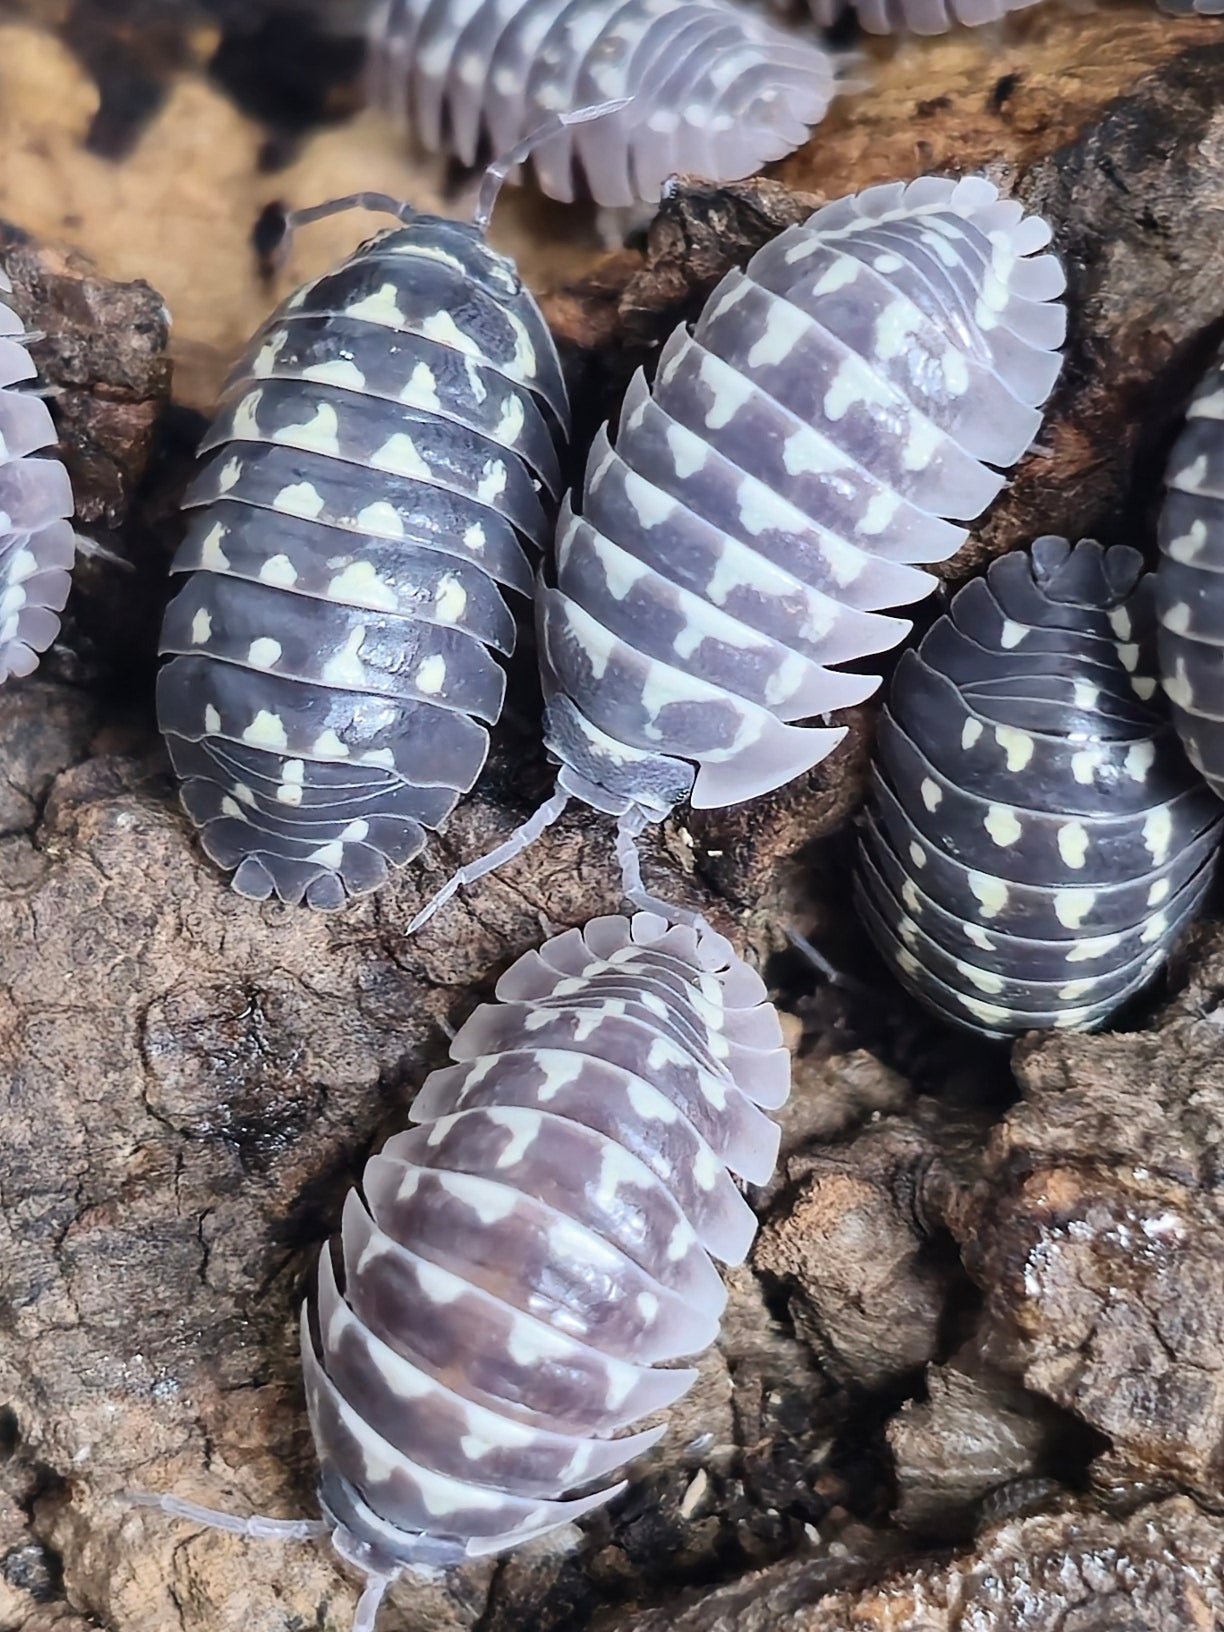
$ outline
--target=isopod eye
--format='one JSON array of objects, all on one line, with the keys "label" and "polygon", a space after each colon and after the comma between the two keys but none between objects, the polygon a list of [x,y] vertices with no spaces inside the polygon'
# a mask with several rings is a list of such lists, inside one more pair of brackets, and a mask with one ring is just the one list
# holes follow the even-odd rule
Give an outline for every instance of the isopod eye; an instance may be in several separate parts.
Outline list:
[{"label": "isopod eye", "polygon": [[856,895],[864,923],[897,975],[940,1019],[999,1038],[1034,1029],[1097,1027],[1152,978],[1203,899],[1224,827],[1224,807],[1199,783],[1158,703],[1150,668],[1156,653],[1136,638],[1148,625],[1149,591],[1137,551],[1043,537],[1028,552],[1006,555],[960,592],[917,647],[902,658],[878,730],[870,804],[861,843]]}]

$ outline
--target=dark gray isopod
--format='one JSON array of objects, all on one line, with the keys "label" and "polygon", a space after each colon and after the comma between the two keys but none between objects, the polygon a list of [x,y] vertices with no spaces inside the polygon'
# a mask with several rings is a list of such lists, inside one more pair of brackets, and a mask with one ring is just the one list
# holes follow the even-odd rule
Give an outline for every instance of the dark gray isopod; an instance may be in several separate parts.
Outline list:
[{"label": "dark gray isopod", "polygon": [[893,647],[908,625],[887,611],[922,598],[936,582],[921,566],[949,558],[1005,482],[1001,473],[1028,450],[1061,365],[1064,273],[1046,248],[1050,228],[981,178],[930,178],[882,186],[827,206],[772,241],[715,289],[692,332],[678,328],[662,351],[653,387],[638,373],[624,402],[616,435],[596,437],[581,493],[562,508],[554,568],[536,594],[547,747],[560,764],[555,798],[497,855],[464,870],[415,920],[418,926],[450,891],[512,854],[573,796],[617,818],[627,898],[642,907],[660,907],[641,891],[633,836],[688,797],[696,808],[731,806],[783,785],[824,759],[845,731],[797,724],[870,697],[879,680],[834,666]]},{"label": "dark gray isopod", "polygon": [[166,614],[160,650],[171,658],[158,680],[158,714],[187,807],[210,857],[233,874],[238,893],[332,909],[386,881],[389,866],[410,861],[479,775],[504,695],[503,657],[516,635],[504,590],[531,591],[534,549],[544,545],[559,486],[558,446],[569,414],[558,358],[543,316],[510,262],[489,247],[479,226],[414,215],[293,296],[270,318],[232,374],[202,449],[203,463],[185,499],[191,523],[172,570],[185,578]]},{"label": "dark gray isopod", "polygon": [[[45,401],[20,386],[36,378],[36,368],[28,353],[24,322],[0,299],[0,682],[30,674],[59,631],[59,614],[67,600],[77,545],[70,521],[75,506],[67,472],[59,459],[30,457],[57,442],[57,434]],[[0,293],[11,294],[12,286],[7,275],[0,271]]]},{"label": "dark gray isopod", "polygon": [[1168,490],[1160,521],[1159,536],[1162,557],[1156,577],[1159,665],[1164,689],[1172,705],[1173,718],[1189,757],[1217,793],[1224,797],[1224,356],[1222,352],[1207,372],[1189,408],[1187,422],[1171,454],[1166,479]]},{"label": "dark gray isopod", "polygon": [[764,1183],[775,1164],[780,1130],[765,1113],[785,1103],[791,1072],[778,1018],[761,980],[719,936],[642,915],[596,919],[521,957],[497,983],[497,1002],[478,1008],[451,1042],[452,1065],[428,1076],[410,1112],[415,1127],[390,1139],[346,1201],[341,1237],[342,1283],[329,1248],[302,1316],[302,1355],[326,1521],[234,1521],[171,1498],[147,1499],[171,1512],[259,1535],[330,1533],[339,1553],[369,1578],[356,1626],[371,1629],[385,1587],[406,1569],[445,1567],[512,1549],[603,1505],[625,1487],[620,1471],[661,1437],[666,1427],[635,1428],[685,1394],[698,1374],[680,1362],[714,1342],[727,1295],[713,1261],[742,1262],[757,1221],[731,1176]]},{"label": "dark gray isopod", "polygon": [[864,923],[902,982],[943,1018],[990,1036],[1007,1036],[1038,1028],[1097,1026],[1152,977],[1196,910],[1207,887],[1222,831],[1224,808],[1200,783],[1181,752],[1148,669],[1154,632],[1153,585],[1136,550],[1043,537],[1028,551],[1005,556],[959,592],[917,648],[902,656],[881,718],[856,891]]}]

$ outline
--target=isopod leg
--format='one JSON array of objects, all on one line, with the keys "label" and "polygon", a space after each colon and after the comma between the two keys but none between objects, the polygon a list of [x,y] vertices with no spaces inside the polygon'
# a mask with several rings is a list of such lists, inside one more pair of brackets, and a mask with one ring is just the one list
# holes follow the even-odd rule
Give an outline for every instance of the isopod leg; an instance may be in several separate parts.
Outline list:
[{"label": "isopod leg", "polygon": [[509,839],[481,858],[458,869],[447,882],[416,915],[408,926],[407,935],[415,934],[462,887],[499,868],[526,850],[565,810],[569,801],[569,795],[558,790],[534,812],[532,816],[512,833]]},{"label": "isopod leg", "polygon": [[279,1520],[256,1515],[244,1518],[216,1510],[173,1495],[136,1491],[128,1493],[127,1500],[134,1506],[153,1507],[170,1515],[233,1534],[261,1540],[305,1541],[328,1536],[333,1527],[323,1519]]}]

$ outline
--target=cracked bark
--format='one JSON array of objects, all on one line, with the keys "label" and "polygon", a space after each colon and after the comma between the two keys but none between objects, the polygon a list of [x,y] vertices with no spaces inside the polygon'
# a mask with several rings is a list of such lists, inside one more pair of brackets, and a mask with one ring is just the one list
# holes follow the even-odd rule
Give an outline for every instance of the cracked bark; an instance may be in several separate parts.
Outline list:
[{"label": "cracked bark", "polygon": [[[0,61],[0,128],[19,157],[0,183],[0,209],[16,223],[19,292],[48,334],[39,362],[64,388],[60,420],[84,515],[131,568],[91,562],[79,574],[64,639],[35,680],[0,692],[0,1057],[7,1082],[0,1187],[0,1632],[284,1632],[348,1627],[355,1591],[321,1550],[234,1541],[124,1507],[122,1491],[150,1485],[244,1512],[310,1512],[313,1467],[298,1382],[293,1323],[306,1272],[367,1152],[393,1130],[454,1026],[547,923],[571,924],[618,905],[608,823],[575,810],[533,851],[409,942],[402,926],[450,867],[502,838],[546,790],[529,653],[515,661],[509,707],[486,778],[422,866],[337,920],[240,902],[198,856],[150,725],[152,650],[195,408],[277,292],[260,283],[246,235],[269,197],[304,203],[362,182],[436,199],[437,172],[409,169],[369,121],[327,129],[276,172],[259,172],[260,131],[195,76],[174,74],[143,138],[113,165],[80,151],[102,102],[61,40],[8,25]],[[403,1583],[384,1612],[385,1631],[809,1632],[869,1626],[1080,1631],[1224,1625],[1219,1583],[1224,1286],[1220,1280],[1220,931],[1205,930],[1123,1035],[1025,1044],[1014,1062],[942,1034],[895,994],[859,948],[843,882],[874,710],[856,710],[847,747],[814,774],[747,811],[679,818],[647,839],[647,880],[706,910],[761,962],[778,950],[786,922],[811,931],[870,989],[818,987],[795,961],[771,964],[795,1009],[796,1089],[753,1267],[735,1273],[725,1338],[627,1497],[576,1535],[432,1584]],[[1221,318],[1216,218],[1224,198],[1224,23],[1170,23],[1137,2],[1086,15],[1042,7],[1006,34],[867,53],[870,85],[767,183],[681,190],[662,211],[645,248],[600,257],[531,204],[512,205],[504,236],[543,280],[587,429],[725,269],[824,195],[940,164],[986,169],[1050,215],[1072,276],[1073,337],[1044,441],[948,576],[1052,527],[1145,541],[1162,453]],[[349,247],[329,230],[300,245],[287,283]],[[163,295],[176,309],[176,400],[168,404]],[[217,39],[191,25],[171,57],[203,63]],[[217,175],[181,186],[205,132]],[[85,244],[101,271],[38,238]],[[160,292],[113,281],[143,271]]]}]

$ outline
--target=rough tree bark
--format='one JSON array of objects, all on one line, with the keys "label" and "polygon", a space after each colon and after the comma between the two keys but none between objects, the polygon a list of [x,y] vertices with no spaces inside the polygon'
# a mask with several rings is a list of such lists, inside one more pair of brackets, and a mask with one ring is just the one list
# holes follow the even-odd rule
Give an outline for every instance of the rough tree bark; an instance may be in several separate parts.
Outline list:
[{"label": "rough tree bark", "polygon": [[[67,80],[60,107],[0,99],[0,122],[19,156],[0,192],[15,233],[88,246],[111,277],[147,269],[160,291],[110,280],[55,244],[8,238],[19,294],[38,326],[85,521],[129,566],[93,561],[81,569],[64,638],[37,677],[0,695],[0,1335],[0,1632],[335,1632],[350,1620],[355,1590],[322,1551],[240,1542],[124,1506],[123,1492],[148,1485],[245,1512],[310,1512],[313,1468],[299,1390],[293,1324],[306,1273],[369,1149],[401,1123],[415,1085],[445,1054],[445,1035],[541,931],[618,905],[607,822],[575,811],[537,848],[409,943],[402,928],[447,869],[503,836],[546,789],[529,658],[519,660],[490,773],[423,864],[338,919],[240,902],[197,853],[151,725],[152,646],[194,417],[226,354],[269,302],[248,246],[260,203],[346,191],[389,134],[364,123],[258,171],[263,132],[195,78],[177,79],[122,160],[80,154],[105,99]],[[916,1014],[860,953],[843,883],[873,713],[867,706],[828,765],[748,812],[675,819],[648,842],[648,872],[707,910],[763,962],[789,922],[825,937],[870,987],[818,988],[794,962],[772,965],[795,1012],[796,1092],[753,1266],[734,1274],[728,1329],[666,1441],[622,1500],[575,1535],[441,1582],[401,1584],[380,1623],[387,1631],[822,1632],[852,1628],[1083,1632],[1224,1626],[1224,1462],[1220,1007],[1224,940],[1206,929],[1119,1035],[1022,1044],[1014,1061],[948,1036]],[[949,578],[1048,529],[1149,542],[1160,462],[1197,367],[1224,325],[1224,22],[1169,22],[1137,1],[1087,13],[1041,8],[1001,35],[871,50],[856,72],[868,83],[773,180],[714,192],[694,182],[666,203],[644,246],[602,257],[573,243],[549,303],[588,428],[724,270],[824,195],[940,166],[986,170],[1051,217],[1071,275],[1072,340],[1046,434]],[[62,71],[63,42],[4,23],[0,91],[15,55],[43,75]],[[190,237],[173,265],[165,220],[122,244],[124,212],[149,201]],[[179,380],[170,402],[163,294],[177,310]],[[178,41],[180,66],[217,51],[208,29]],[[219,130],[212,183],[183,168]],[[535,274],[552,251],[536,230]]]}]

